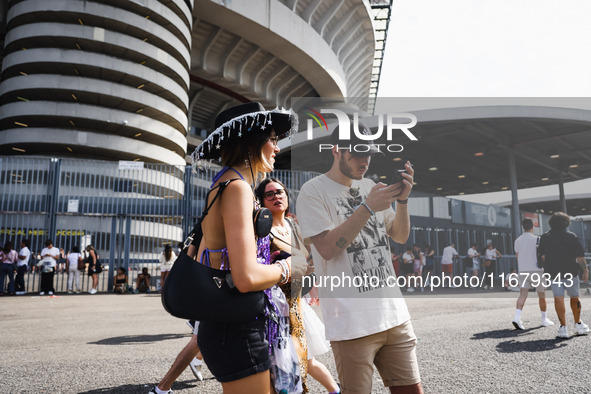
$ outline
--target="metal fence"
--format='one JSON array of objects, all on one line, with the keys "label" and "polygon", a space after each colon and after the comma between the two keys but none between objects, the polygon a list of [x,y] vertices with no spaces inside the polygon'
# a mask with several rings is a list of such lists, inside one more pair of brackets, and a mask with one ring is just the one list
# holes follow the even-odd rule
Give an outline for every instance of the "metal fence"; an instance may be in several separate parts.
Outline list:
[{"label": "metal fence", "polygon": [[[82,249],[88,245],[94,246],[106,270],[99,277],[99,290],[111,290],[114,275],[118,267],[124,267],[129,273],[130,284],[134,284],[138,272],[146,266],[152,275],[154,287],[158,287],[159,278],[158,259],[166,244],[171,244],[174,251],[191,228],[203,208],[204,199],[216,169],[193,173],[190,166],[176,166],[159,164],[123,163],[89,160],[10,156],[0,158],[0,242],[12,241],[17,250],[22,239],[29,239],[33,256],[29,263],[30,269],[26,276],[26,288],[31,292],[39,289],[40,275],[34,271],[47,238],[67,254],[75,245]],[[299,190],[301,185],[316,174],[299,172],[277,171],[273,174],[293,190]],[[61,258],[55,277],[55,291],[65,291],[67,287],[67,273],[62,271],[66,261]],[[82,288],[88,289],[88,277]]]}]

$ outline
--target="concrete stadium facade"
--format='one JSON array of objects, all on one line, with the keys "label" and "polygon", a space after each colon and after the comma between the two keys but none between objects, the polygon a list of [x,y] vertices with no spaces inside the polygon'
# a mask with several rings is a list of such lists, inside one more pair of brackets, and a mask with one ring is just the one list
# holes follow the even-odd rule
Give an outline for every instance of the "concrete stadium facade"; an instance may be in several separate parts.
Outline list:
[{"label": "concrete stadium facade", "polygon": [[10,0],[3,10],[4,44],[0,90],[0,155],[35,155],[113,160],[128,160],[183,165],[190,152],[212,128],[215,114],[226,108],[248,100],[258,100],[268,107],[288,107],[292,97],[305,96],[334,98],[357,97],[355,107],[367,109],[376,44],[370,2],[359,0],[260,0],[238,1],[210,0],[51,0]]}]

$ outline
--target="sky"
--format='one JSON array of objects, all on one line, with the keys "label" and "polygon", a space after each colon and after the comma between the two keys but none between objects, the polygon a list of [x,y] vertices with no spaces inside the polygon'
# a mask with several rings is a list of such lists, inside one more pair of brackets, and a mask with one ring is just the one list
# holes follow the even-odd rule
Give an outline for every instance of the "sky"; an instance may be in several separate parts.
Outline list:
[{"label": "sky", "polygon": [[[591,97],[591,0],[394,0],[378,95],[382,97]],[[574,193],[587,192],[591,189],[591,182],[579,182],[567,188]],[[475,202],[490,201],[491,195],[457,196]],[[510,191],[498,193],[498,201],[510,199]],[[545,193],[545,189],[532,189],[529,193]]]}]

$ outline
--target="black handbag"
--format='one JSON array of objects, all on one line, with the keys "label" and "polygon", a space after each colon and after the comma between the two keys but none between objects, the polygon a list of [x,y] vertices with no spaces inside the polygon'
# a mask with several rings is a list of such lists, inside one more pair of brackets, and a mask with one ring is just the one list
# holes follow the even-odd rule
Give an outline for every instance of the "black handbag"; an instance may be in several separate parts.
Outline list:
[{"label": "black handbag", "polygon": [[[162,290],[161,298],[164,309],[173,316],[183,319],[224,323],[237,323],[251,320],[263,313],[266,301],[266,297],[263,291],[242,293],[233,285],[229,271],[216,269],[203,265],[187,255],[187,249],[190,243],[198,248],[203,235],[201,225],[210,208],[229,183],[237,179],[233,179],[219,184],[218,192],[212,201],[204,210],[193,230],[186,241],[183,249],[175,261]],[[209,190],[206,200],[207,202],[210,192],[216,188]],[[259,213],[260,220],[266,220]],[[265,227],[262,223],[259,227]]]}]

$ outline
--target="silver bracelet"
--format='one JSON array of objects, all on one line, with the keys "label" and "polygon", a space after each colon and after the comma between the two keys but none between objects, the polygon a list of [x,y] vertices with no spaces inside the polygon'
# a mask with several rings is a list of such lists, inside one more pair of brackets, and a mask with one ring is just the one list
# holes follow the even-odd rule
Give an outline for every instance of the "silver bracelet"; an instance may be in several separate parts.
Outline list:
[{"label": "silver bracelet", "polygon": [[289,269],[288,264],[286,260],[280,260],[276,263],[280,265],[282,271],[281,272],[281,279],[278,283],[282,285],[288,282],[289,278]]}]

